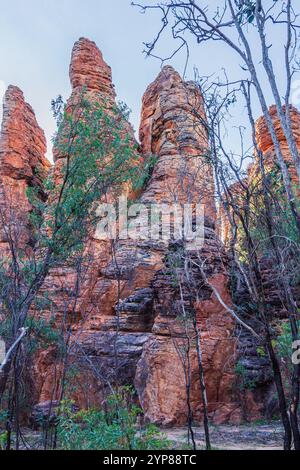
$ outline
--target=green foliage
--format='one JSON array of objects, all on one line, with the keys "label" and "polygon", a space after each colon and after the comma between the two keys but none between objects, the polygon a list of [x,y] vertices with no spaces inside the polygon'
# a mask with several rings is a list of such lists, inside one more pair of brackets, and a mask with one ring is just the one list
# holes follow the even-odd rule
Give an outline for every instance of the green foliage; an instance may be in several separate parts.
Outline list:
[{"label": "green foliage", "polygon": [[71,397],[78,393],[79,386],[79,382],[78,380],[80,376],[80,371],[79,367],[75,364],[70,364],[66,370],[65,373],[65,396],[67,397]]},{"label": "green foliage", "polygon": [[125,120],[129,121],[132,111],[125,102],[121,101],[118,101],[117,106],[122,115]]},{"label": "green foliage", "polygon": [[267,355],[264,347],[262,346],[257,347],[257,351],[256,349],[258,355],[261,357],[266,357],[266,355]]},{"label": "green foliage", "polygon": [[[104,200],[108,193],[116,197],[121,191],[125,183],[136,184],[147,172],[147,168],[143,170],[136,147],[123,119],[120,118],[120,111],[117,107],[108,113],[104,101],[89,102],[84,89],[79,101],[73,108],[71,112],[62,105],[61,97],[52,103],[53,111],[58,123],[58,130],[54,140],[56,153],[60,158],[60,176],[59,180],[52,173],[44,183],[45,189],[49,196],[47,201],[43,202],[36,191],[31,188],[28,192],[28,197],[34,210],[31,216],[31,224],[35,229],[37,241],[41,247],[50,248],[55,258],[63,261],[82,251],[84,241],[97,222],[96,212],[99,203]],[[128,118],[128,108],[122,103],[121,110],[122,117]]]},{"label": "green foliage", "polygon": [[255,16],[255,2],[247,2],[247,5],[242,9],[241,14],[242,17],[245,16],[248,23],[253,23]]},{"label": "green foliage", "polygon": [[[242,23],[246,22],[247,23],[253,23],[255,18],[255,11],[258,6],[258,12],[261,12],[261,5],[255,0],[236,0],[236,3],[239,9],[239,22]],[[274,4],[278,0],[273,0]]]},{"label": "green foliage", "polygon": [[[276,240],[283,250],[288,240],[295,244],[299,244],[299,234],[297,229],[295,220],[291,212],[290,206],[287,200],[282,177],[280,169],[278,164],[274,163],[272,168],[268,171],[267,178],[268,186],[272,192],[272,203],[270,207],[272,212],[274,236],[278,237]],[[262,255],[273,250],[272,245],[268,230],[262,189],[262,184],[259,180],[253,182],[253,192],[252,213],[250,223],[252,237],[259,242],[259,251]],[[299,211],[300,205],[298,199],[295,203]],[[294,187],[294,193],[296,194],[298,189]]]},{"label": "green foliage", "polygon": [[[293,371],[292,357],[293,351],[292,345],[293,341],[291,326],[289,321],[281,322],[280,329],[280,333],[274,341],[273,344],[274,349],[279,357],[282,375],[284,387],[287,392],[291,393],[291,378]],[[299,331],[300,322],[298,322],[298,329]]]},{"label": "green foliage", "polygon": [[169,449],[171,445],[169,441],[159,431],[155,426],[151,425],[140,428],[137,421],[141,411],[133,402],[133,393],[130,388],[126,387],[121,389],[113,395],[109,396],[106,402],[105,409],[91,409],[74,413],[72,410],[72,402],[64,402],[61,407],[58,428],[58,440],[60,448],[66,450],[151,450]]},{"label": "green foliage", "polygon": [[154,155],[150,155],[152,156],[147,156],[147,158],[145,159],[141,158],[140,162],[140,166],[137,173],[137,177],[135,181],[133,183],[133,189],[137,191],[137,190],[141,190],[144,189],[151,178],[152,175],[157,161],[157,157]]},{"label": "green foliage", "polygon": [[63,338],[61,334],[55,328],[54,321],[54,317],[48,321],[42,318],[38,318],[28,317],[24,325],[29,328],[29,332],[30,338],[34,340],[33,351],[34,351],[38,348],[48,347],[52,345],[63,345]]},{"label": "green foliage", "polygon": [[[55,328],[54,323],[54,319],[47,320],[40,318],[36,318],[29,316],[24,323],[24,327],[28,328],[28,332],[27,336],[22,343],[26,343],[28,347],[28,353],[34,353],[39,348],[47,347],[51,345],[59,345],[63,340],[62,336]],[[0,337],[8,342],[11,335],[13,320],[11,316],[7,316],[7,318],[0,322]]]},{"label": "green foliage", "polygon": [[0,450],[5,450],[7,443],[7,433],[6,431],[2,433],[0,433]]},{"label": "green foliage", "polygon": [[[42,228],[41,233],[46,236],[41,238],[41,245],[53,250],[54,257],[62,261],[70,260],[73,255],[77,256],[83,250],[84,242],[94,229],[98,221],[97,210],[100,203],[106,201],[109,195],[110,202],[115,202],[126,186],[132,187],[136,191],[142,189],[151,177],[156,160],[153,156],[143,159],[138,153],[137,147],[132,135],[128,133],[129,129],[127,123],[123,120],[128,120],[130,112],[126,104],[120,103],[108,112],[105,101],[90,102],[87,98],[83,89],[80,101],[74,108],[71,113],[62,107],[60,99],[52,105],[59,125],[57,134],[54,141],[57,154],[62,157],[61,180],[58,185],[52,174],[45,183],[45,187],[49,196],[43,208],[40,200],[35,204],[36,198],[31,202],[35,209],[35,220],[31,223],[40,224]],[[43,220],[39,220],[38,214],[43,214]]]},{"label": "green foliage", "polygon": [[247,370],[244,365],[240,362],[238,362],[235,367],[235,374],[237,375],[238,379],[238,384],[237,384],[240,391],[246,390],[250,390],[254,389],[256,385],[256,381],[255,380],[248,377]]},{"label": "green foliage", "polygon": [[8,414],[7,410],[0,410],[0,430],[5,425],[7,420]]},{"label": "green foliage", "polygon": [[2,430],[6,429],[5,428],[8,416],[8,412],[5,410],[0,410],[0,450],[5,450],[7,441],[7,432]]},{"label": "green foliage", "polygon": [[[292,346],[293,342],[291,327],[290,322],[283,322],[280,329],[281,331],[275,342],[274,346],[278,355],[281,360],[281,364],[285,366],[289,373],[291,373],[293,368],[292,359],[293,350]],[[298,322],[298,330],[300,326],[300,322]]]}]

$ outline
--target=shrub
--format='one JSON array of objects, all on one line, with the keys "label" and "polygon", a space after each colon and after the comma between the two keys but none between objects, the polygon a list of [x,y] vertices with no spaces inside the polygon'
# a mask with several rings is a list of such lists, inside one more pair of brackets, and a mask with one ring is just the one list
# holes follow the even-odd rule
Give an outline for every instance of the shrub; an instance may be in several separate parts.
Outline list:
[{"label": "shrub", "polygon": [[58,424],[58,440],[59,448],[65,450],[153,450],[170,449],[171,444],[163,434],[153,425],[140,426],[138,423],[141,411],[133,402],[133,392],[129,387],[124,387],[106,399],[105,406],[101,409],[95,409],[83,410],[74,414],[72,409],[74,404],[70,401],[62,402]]}]

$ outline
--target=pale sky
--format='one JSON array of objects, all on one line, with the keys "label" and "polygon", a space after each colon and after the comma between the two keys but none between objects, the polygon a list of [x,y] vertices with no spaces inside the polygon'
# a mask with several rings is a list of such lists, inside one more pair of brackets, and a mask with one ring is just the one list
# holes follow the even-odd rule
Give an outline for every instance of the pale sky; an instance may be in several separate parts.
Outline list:
[{"label": "pale sky", "polygon": [[[51,158],[51,137],[55,129],[55,124],[50,107],[51,100],[61,94],[66,100],[70,94],[70,88],[68,72],[71,52],[74,42],[83,36],[95,41],[102,52],[107,63],[112,67],[113,81],[116,87],[117,99],[125,101],[132,110],[131,121],[136,129],[138,128],[142,96],[147,87],[155,78],[160,70],[160,62],[152,58],[146,58],[142,53],[144,48],[143,41],[151,41],[161,24],[158,13],[141,15],[137,8],[132,7],[129,0],[0,0],[0,100],[8,84],[18,85],[23,91],[26,99],[33,107],[40,125],[45,131],[48,143],[48,157]],[[200,74],[207,75],[220,72],[223,66],[228,69],[233,79],[241,75],[240,65],[235,57],[222,44],[210,43],[200,47],[193,43],[186,79],[193,79],[195,65],[199,70]],[[164,35],[159,52],[166,55],[174,50],[174,42],[170,36]],[[184,54],[179,54],[170,62],[179,72],[183,74],[185,59]],[[246,117],[246,111],[239,107],[236,122],[241,123]],[[235,134],[232,138],[233,146],[239,139]],[[278,73],[282,73],[282,66],[280,62]],[[261,112],[257,108],[257,117]]]}]

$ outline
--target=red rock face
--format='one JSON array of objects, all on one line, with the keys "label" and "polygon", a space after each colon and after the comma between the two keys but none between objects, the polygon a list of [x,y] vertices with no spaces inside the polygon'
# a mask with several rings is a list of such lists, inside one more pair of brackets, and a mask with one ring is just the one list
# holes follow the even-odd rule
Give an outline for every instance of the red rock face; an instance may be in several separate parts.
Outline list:
[{"label": "red rock face", "polygon": [[23,179],[32,184],[40,184],[41,179],[36,172],[39,168],[42,170],[51,166],[45,157],[46,149],[46,142],[44,133],[37,123],[34,112],[29,104],[25,102],[23,94],[19,88],[10,86],[6,92],[4,99],[3,118],[1,134],[0,150],[1,166],[1,174],[17,180]]},{"label": "red rock face", "polygon": [[[25,102],[23,94],[19,88],[10,86],[6,92],[4,99],[3,117],[0,142],[0,185],[1,197],[0,199],[1,211],[5,218],[8,225],[12,225],[17,228],[18,234],[18,242],[20,247],[24,247],[29,240],[28,217],[28,213],[31,208],[26,193],[29,186],[38,188],[42,192],[42,181],[45,177],[51,165],[45,157],[46,149],[46,142],[44,133],[37,123],[34,113],[30,105]],[[1,236],[1,248],[5,249],[6,245],[6,237],[3,233]]]},{"label": "red rock face", "polygon": [[[271,149],[274,149],[274,145],[270,134],[268,128],[265,118],[262,116],[257,120],[256,125],[256,134],[257,142],[262,152],[264,153]],[[269,112],[271,116],[279,142],[282,144],[286,144],[286,139],[282,128],[280,122],[278,115],[276,106],[274,105],[269,108]],[[297,146],[300,146],[300,134],[299,125],[300,115],[297,109],[291,106],[290,111],[291,121],[291,125],[293,133]]]},{"label": "red rock face", "polygon": [[198,88],[193,82],[184,82],[176,71],[170,66],[165,66],[157,78],[148,88],[143,98],[140,132],[141,149],[144,155],[155,155],[158,160],[155,168],[153,177],[142,199],[153,200],[160,202],[197,202],[205,205],[205,214],[213,220],[217,217],[214,198],[214,186],[212,169],[208,162],[208,152],[207,133],[200,120],[206,120],[203,105],[203,100]]}]

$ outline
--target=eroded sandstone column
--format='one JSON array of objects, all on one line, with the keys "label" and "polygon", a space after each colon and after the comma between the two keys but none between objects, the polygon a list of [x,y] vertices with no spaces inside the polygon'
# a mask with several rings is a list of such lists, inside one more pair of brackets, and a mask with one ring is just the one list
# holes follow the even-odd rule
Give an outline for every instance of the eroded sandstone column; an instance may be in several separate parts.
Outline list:
[{"label": "eroded sandstone column", "polygon": [[[0,208],[6,225],[13,227],[19,249],[24,248],[30,240],[30,229],[28,223],[28,214],[31,208],[27,195],[27,188],[35,187],[43,199],[43,181],[51,166],[45,156],[46,152],[46,142],[44,133],[38,124],[32,107],[25,100],[22,92],[18,87],[9,86],[4,97],[2,126],[0,140]],[[1,249],[7,250],[7,238],[1,229]]]},{"label": "eroded sandstone column", "polygon": [[[227,258],[223,248],[215,235],[215,224],[216,216],[213,173],[209,160],[209,150],[202,96],[194,82],[184,82],[176,71],[168,65],[161,72],[155,81],[148,88],[143,98],[142,119],[140,130],[141,147],[145,154],[155,154],[158,160],[151,180],[142,197],[143,201],[194,203],[204,204],[205,226],[205,242],[203,248],[189,256],[197,258],[198,254],[207,262],[209,280],[218,290],[224,301],[230,305],[231,299],[228,291]],[[168,259],[175,247],[167,246],[161,254],[162,267],[156,266],[154,276],[151,284],[153,291],[153,307],[154,321],[151,335],[146,343],[140,360],[137,367],[135,382],[146,417],[151,421],[165,424],[186,423],[187,411],[185,380],[179,351],[183,332],[181,315],[182,299],[174,283],[174,276],[168,267]],[[199,299],[194,304],[201,333],[205,374],[208,396],[210,418],[216,422],[240,419],[239,407],[232,398],[234,353],[235,341],[233,337],[234,323],[227,312],[220,304],[208,288],[203,286],[200,275],[196,281],[199,287]],[[192,347],[191,358],[192,370],[191,401],[195,419],[201,419],[201,402],[196,353]],[[184,308],[189,309],[189,287],[185,285],[184,296]]]}]

